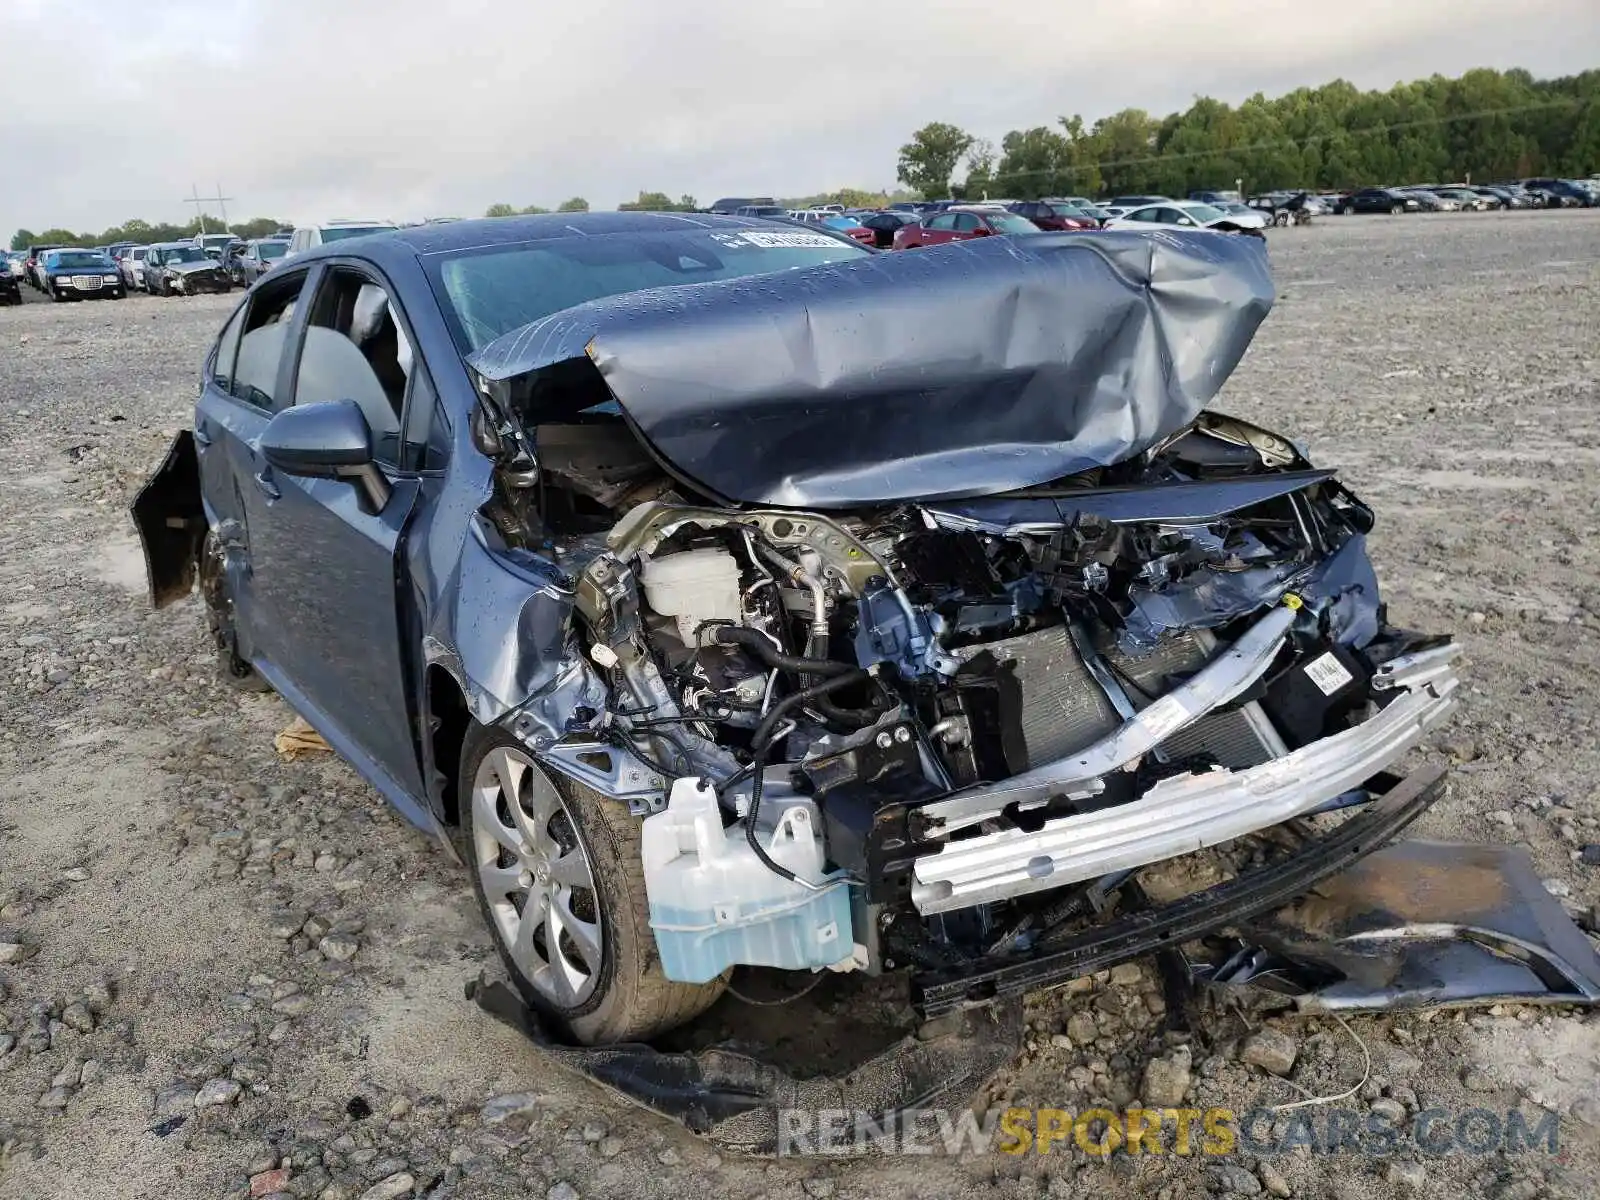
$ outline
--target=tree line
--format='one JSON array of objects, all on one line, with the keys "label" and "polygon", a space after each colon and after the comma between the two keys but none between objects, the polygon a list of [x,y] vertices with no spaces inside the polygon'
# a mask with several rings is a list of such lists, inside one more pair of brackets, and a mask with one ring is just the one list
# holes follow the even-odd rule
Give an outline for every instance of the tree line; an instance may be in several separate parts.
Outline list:
[{"label": "tree line", "polygon": [[[50,228],[37,233],[27,229],[18,229],[11,239],[10,249],[14,251],[26,250],[31,245],[103,246],[118,242],[131,242],[142,245],[190,239],[202,232],[202,217],[197,217],[183,224],[153,223],[135,219],[99,232],[76,232],[61,228]],[[247,221],[224,224],[220,219],[207,215],[204,219],[204,231],[209,233],[230,232],[244,239],[268,237],[284,227],[283,222],[270,218],[253,218]]]},{"label": "tree line", "polygon": [[962,198],[1155,193],[1180,196],[1192,190],[1232,188],[1239,179],[1249,193],[1280,189],[1341,190],[1389,184],[1585,175],[1600,169],[1600,69],[1553,79],[1536,79],[1526,70],[1475,69],[1457,78],[1435,77],[1366,92],[1342,80],[1272,98],[1257,93],[1236,107],[1211,98],[1198,98],[1188,109],[1161,117],[1129,108],[1088,125],[1077,115],[1005,134],[999,144],[942,121],[923,126],[899,151],[897,178],[927,198]]},{"label": "tree line", "polygon": [[[1600,69],[1552,79],[1537,79],[1525,70],[1476,69],[1457,78],[1435,77],[1365,92],[1342,80],[1269,99],[1259,92],[1236,107],[1202,96],[1185,110],[1160,117],[1128,108],[1087,125],[1081,116],[1060,117],[1055,124],[1009,131],[996,144],[949,123],[933,122],[918,130],[899,151],[897,175],[910,194],[851,188],[783,202],[793,208],[816,202],[868,208],[912,195],[962,198],[1155,193],[1180,196],[1192,190],[1234,187],[1237,179],[1250,192],[1294,188],[1342,190],[1375,185],[1589,174],[1600,169]],[[178,240],[225,228],[243,238],[268,236],[284,226],[270,217],[227,224],[208,215],[177,224],[133,220],[100,232],[17,230],[10,243],[13,251],[44,243],[87,245]],[[642,190],[634,200],[618,204],[619,211],[696,211],[696,198]],[[502,203],[488,207],[489,218],[551,211]],[[575,196],[556,207],[557,212],[589,212],[588,200]]]}]

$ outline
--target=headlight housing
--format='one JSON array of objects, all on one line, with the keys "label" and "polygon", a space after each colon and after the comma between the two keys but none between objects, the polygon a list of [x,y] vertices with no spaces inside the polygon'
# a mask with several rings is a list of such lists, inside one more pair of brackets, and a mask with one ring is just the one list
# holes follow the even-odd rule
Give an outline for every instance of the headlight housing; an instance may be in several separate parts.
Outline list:
[{"label": "headlight housing", "polygon": [[120,282],[120,276],[115,274],[106,274],[102,276],[103,283],[114,285]]}]

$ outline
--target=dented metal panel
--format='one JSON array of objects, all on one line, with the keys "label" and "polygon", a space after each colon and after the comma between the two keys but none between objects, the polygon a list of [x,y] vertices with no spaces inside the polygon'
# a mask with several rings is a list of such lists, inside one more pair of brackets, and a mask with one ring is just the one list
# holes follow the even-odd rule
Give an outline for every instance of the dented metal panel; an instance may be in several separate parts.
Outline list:
[{"label": "dented metal panel", "polygon": [[714,494],[737,501],[830,509],[901,499],[971,496],[1030,486],[1127,459],[1185,426],[1213,398],[1238,362],[1274,299],[1264,246],[1258,239],[1185,232],[995,238],[758,276],[615,296],[565,310],[498,338],[470,361],[484,380],[503,383],[572,360],[590,359],[614,398],[658,454]]}]

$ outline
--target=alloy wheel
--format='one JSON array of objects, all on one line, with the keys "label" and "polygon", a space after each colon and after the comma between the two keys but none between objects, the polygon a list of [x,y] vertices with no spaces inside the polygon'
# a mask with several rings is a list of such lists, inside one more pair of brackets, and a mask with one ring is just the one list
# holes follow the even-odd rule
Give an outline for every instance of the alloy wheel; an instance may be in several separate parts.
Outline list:
[{"label": "alloy wheel", "polygon": [[511,746],[494,748],[479,764],[472,786],[473,858],[496,932],[516,966],[539,993],[561,1008],[577,1008],[593,995],[602,965],[603,936],[592,865],[561,795],[540,768],[527,755]]}]

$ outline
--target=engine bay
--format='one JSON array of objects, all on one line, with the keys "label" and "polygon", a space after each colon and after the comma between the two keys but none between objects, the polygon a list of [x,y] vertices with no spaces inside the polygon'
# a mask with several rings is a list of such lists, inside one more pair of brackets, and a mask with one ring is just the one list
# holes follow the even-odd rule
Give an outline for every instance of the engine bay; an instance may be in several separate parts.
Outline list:
[{"label": "engine bay", "polygon": [[[1054,849],[962,881],[974,861],[1020,848],[1153,794],[1262,768],[1359,724],[1392,699],[1372,686],[1386,662],[1429,649],[1428,641],[1387,629],[1364,543],[1372,512],[1282,437],[1209,412],[1135,460],[1005,496],[834,513],[729,507],[710,502],[662,471],[619,421],[539,427],[537,469],[502,468],[489,512],[508,541],[551,549],[574,579],[580,644],[610,698],[603,711],[581,710],[545,757],[550,766],[626,801],[642,821],[653,927],[676,979],[706,981],[732,965],[880,970],[897,961],[931,963],[1004,950],[1079,909],[1097,879]],[[1221,675],[1255,632],[1249,676],[1219,686]]]}]

